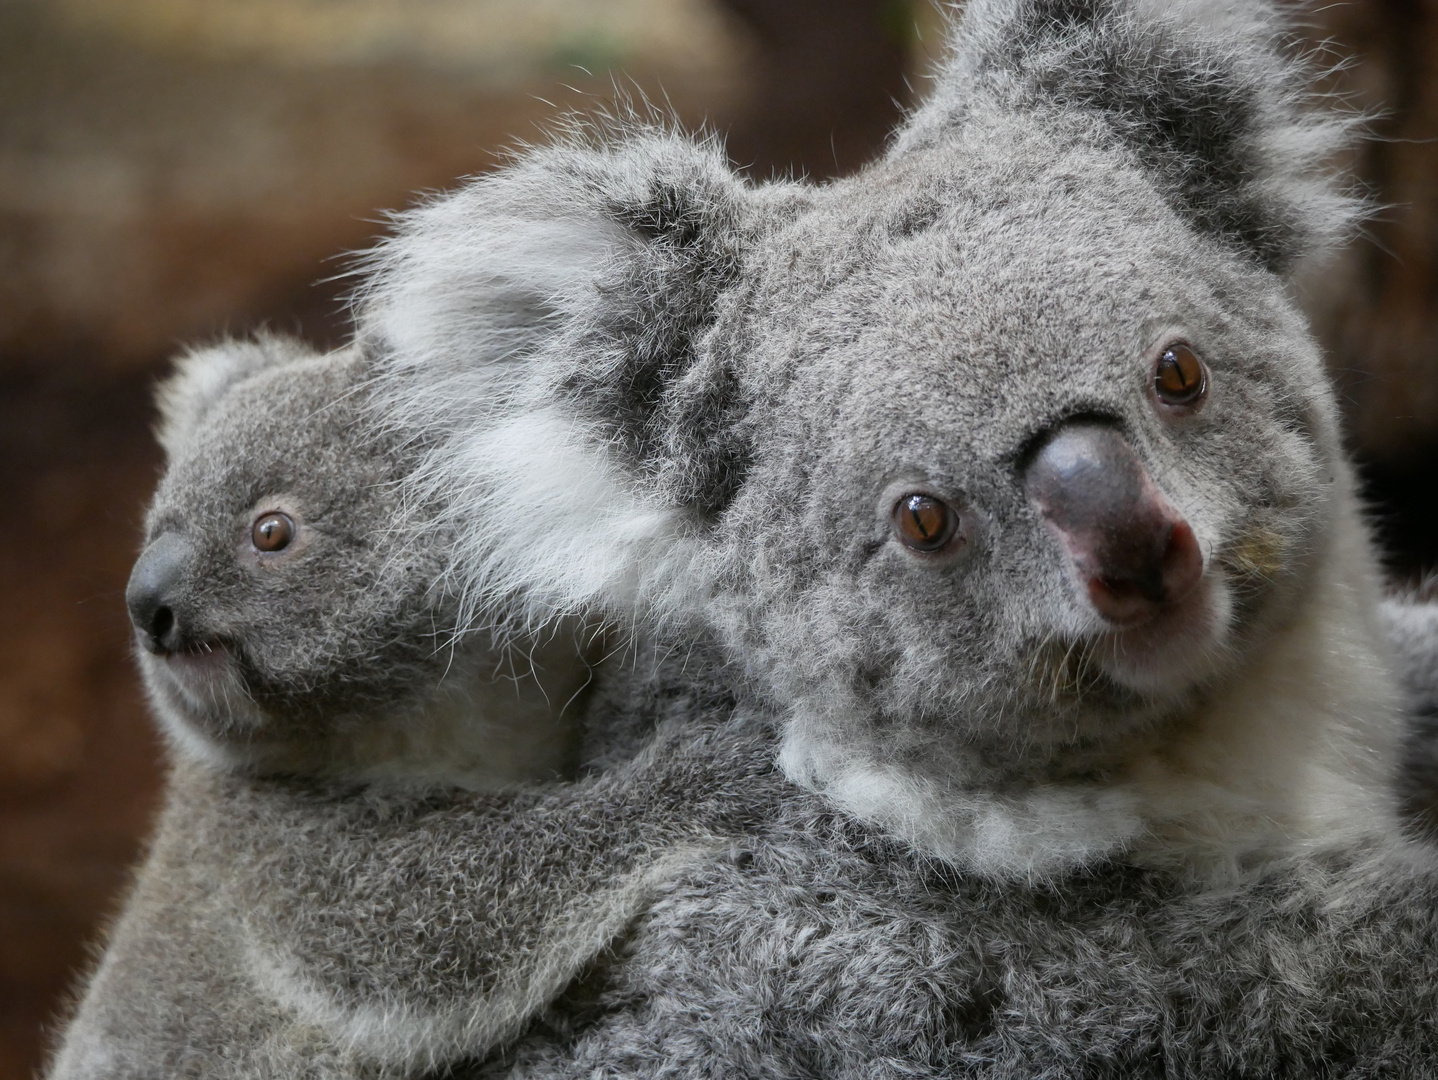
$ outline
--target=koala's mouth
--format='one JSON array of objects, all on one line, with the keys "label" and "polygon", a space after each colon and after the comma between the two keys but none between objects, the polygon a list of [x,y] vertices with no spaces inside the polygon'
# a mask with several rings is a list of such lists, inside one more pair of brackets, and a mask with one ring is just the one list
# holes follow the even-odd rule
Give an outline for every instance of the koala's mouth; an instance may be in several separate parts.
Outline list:
[{"label": "koala's mouth", "polygon": [[207,641],[198,641],[170,648],[156,648],[151,650],[157,655],[165,659],[174,659],[183,660],[187,658],[202,659],[228,653],[224,643]]},{"label": "koala's mouth", "polygon": [[232,680],[237,675],[233,650],[223,641],[216,639],[192,639],[159,649],[146,642],[145,646],[151,666],[161,671],[182,690],[203,693],[210,691],[220,682]]},{"label": "koala's mouth", "polygon": [[1212,673],[1224,656],[1231,618],[1230,592],[1220,575],[1209,572],[1180,601],[1162,606],[1139,623],[1114,626],[1101,635],[1089,653],[1091,660],[1114,682],[1144,695],[1160,698],[1183,692]]}]

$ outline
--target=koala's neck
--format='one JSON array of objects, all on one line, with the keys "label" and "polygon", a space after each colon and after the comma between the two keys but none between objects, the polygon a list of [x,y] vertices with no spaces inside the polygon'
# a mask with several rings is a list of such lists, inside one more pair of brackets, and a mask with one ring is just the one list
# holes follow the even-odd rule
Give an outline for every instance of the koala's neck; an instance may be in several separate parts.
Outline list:
[{"label": "koala's neck", "polygon": [[1100,779],[996,780],[992,769],[978,768],[965,778],[961,764],[945,779],[917,776],[860,754],[830,755],[816,748],[801,717],[787,727],[782,759],[790,777],[822,791],[846,810],[878,823],[926,851],[977,873],[1000,878],[1045,878],[1114,857],[1211,879],[1297,853],[1398,837],[1392,790],[1397,694],[1377,610],[1380,587],[1356,511],[1340,515],[1330,547],[1321,554],[1303,598],[1287,623],[1251,654],[1239,675],[1207,697],[1197,711],[1102,764]]},{"label": "koala's neck", "polygon": [[566,714],[562,708],[577,690],[565,684],[552,694],[534,678],[496,679],[482,671],[448,679],[422,707],[398,707],[381,716],[366,717],[351,730],[333,736],[319,774],[393,788],[453,787],[475,791],[499,791],[521,783],[561,779],[573,771],[578,731],[573,713]]}]

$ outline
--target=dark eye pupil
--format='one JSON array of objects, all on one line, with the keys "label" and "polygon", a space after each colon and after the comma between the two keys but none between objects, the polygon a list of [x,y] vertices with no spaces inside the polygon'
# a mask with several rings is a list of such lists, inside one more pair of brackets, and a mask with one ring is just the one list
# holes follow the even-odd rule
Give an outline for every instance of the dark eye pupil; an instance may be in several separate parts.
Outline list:
[{"label": "dark eye pupil", "polygon": [[931,499],[916,498],[909,501],[906,509],[911,518],[913,532],[919,537],[925,540],[931,540],[942,532],[944,513]]},{"label": "dark eye pupil", "polygon": [[1155,390],[1160,399],[1169,404],[1178,405],[1191,404],[1202,395],[1206,387],[1206,379],[1202,362],[1192,349],[1182,344],[1176,344],[1165,350],[1158,363],[1155,372]]},{"label": "dark eye pupil", "polygon": [[251,539],[255,549],[264,552],[271,552],[284,549],[292,541],[294,534],[294,524],[288,516],[280,513],[269,513],[258,518],[252,527]]},{"label": "dark eye pupil", "polygon": [[919,551],[932,552],[944,546],[953,536],[957,523],[956,515],[945,503],[930,496],[919,494],[903,496],[894,509],[895,526],[901,540],[909,547]]}]

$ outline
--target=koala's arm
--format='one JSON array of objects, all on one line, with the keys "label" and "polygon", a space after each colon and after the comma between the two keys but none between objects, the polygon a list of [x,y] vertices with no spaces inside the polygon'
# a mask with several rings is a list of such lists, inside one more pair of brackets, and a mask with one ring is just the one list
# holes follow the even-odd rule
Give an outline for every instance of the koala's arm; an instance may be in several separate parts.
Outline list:
[{"label": "koala's arm", "polygon": [[83,991],[47,1073],[49,1080],[152,1080],[159,1077],[203,1077],[207,1080],[265,1080],[284,1077],[329,1080],[367,1075],[347,1052],[318,1029],[304,1024],[257,988],[248,976],[241,923],[226,900],[225,839],[196,826],[196,815],[215,803],[208,772],[182,768],[172,780],[163,817],[125,907],[110,929],[106,951]]},{"label": "koala's arm", "polygon": [[680,717],[663,722],[635,759],[582,781],[518,790],[508,795],[451,795],[404,799],[370,794],[351,795],[213,775],[211,800],[192,817],[190,828],[227,850],[233,904],[245,921],[247,968],[276,1002],[380,1067],[432,1067],[483,1054],[519,1030],[617,937],[679,871],[719,857],[767,820],[784,784],[774,768],[771,738],[764,722],[734,718],[726,708],[719,718]]}]

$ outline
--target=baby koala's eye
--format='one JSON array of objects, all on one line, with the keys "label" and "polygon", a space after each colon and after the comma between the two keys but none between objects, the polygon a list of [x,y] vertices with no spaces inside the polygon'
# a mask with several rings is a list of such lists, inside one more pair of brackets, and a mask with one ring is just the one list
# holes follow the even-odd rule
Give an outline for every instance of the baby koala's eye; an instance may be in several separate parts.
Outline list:
[{"label": "baby koala's eye", "polygon": [[1155,366],[1154,383],[1155,394],[1162,403],[1170,406],[1191,408],[1199,404],[1207,389],[1207,370],[1202,360],[1190,346],[1180,341],[1168,346],[1160,356]]},{"label": "baby koala's eye", "polygon": [[268,553],[283,550],[292,542],[296,533],[295,523],[288,515],[278,512],[269,512],[256,519],[251,528],[251,541],[256,550]]},{"label": "baby koala's eye", "polygon": [[901,497],[892,511],[893,527],[901,542],[913,550],[923,553],[934,553],[948,545],[958,530],[959,516],[950,506],[935,497],[920,493],[911,493]]}]

